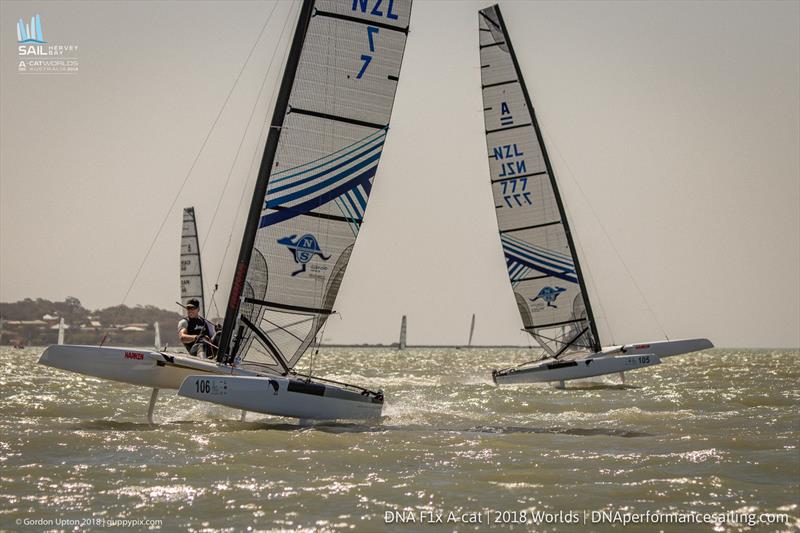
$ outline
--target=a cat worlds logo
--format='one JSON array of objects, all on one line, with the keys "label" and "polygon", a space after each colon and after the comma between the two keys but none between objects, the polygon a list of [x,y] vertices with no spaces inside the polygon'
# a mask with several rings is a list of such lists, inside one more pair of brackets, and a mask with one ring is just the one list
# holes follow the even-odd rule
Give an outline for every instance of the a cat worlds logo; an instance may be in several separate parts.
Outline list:
[{"label": "a cat worlds logo", "polygon": [[553,304],[560,294],[566,291],[566,289],[561,287],[550,287],[548,286],[541,289],[536,297],[531,299],[532,302],[535,302],[540,299],[547,303],[547,307],[557,308],[558,306]]},{"label": "a cat worlds logo", "polygon": [[19,44],[45,44],[46,42],[43,36],[40,16],[38,14],[31,18],[30,23],[26,24],[21,18],[17,23],[17,35]]},{"label": "a cat worlds logo", "polygon": [[296,240],[296,235],[288,236],[277,240],[278,244],[284,245],[292,252],[295,262],[301,265],[300,269],[291,274],[294,276],[306,271],[306,264],[310,262],[313,257],[317,255],[324,261],[328,260],[331,256],[325,256],[320,247],[315,236],[311,234],[306,234]]}]

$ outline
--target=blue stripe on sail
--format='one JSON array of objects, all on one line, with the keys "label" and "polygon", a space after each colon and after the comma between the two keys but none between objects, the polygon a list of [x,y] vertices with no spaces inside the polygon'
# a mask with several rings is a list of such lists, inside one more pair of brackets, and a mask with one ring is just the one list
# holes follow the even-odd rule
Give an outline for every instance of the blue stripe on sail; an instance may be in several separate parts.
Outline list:
[{"label": "blue stripe on sail", "polygon": [[373,151],[377,148],[380,148],[384,145],[382,139],[379,143],[372,146],[349,159],[336,165],[330,167],[320,172],[293,182],[271,188],[268,192],[268,194],[272,194],[301,185],[308,182],[327,175],[355,161]]},{"label": "blue stripe on sail", "polygon": [[533,264],[542,266],[544,268],[554,269],[555,271],[566,272],[574,272],[574,269],[546,261],[539,258],[522,254],[512,250],[506,250],[506,254],[523,263],[529,265]]},{"label": "blue stripe on sail", "polygon": [[503,242],[503,248],[509,253],[513,253],[525,257],[534,261],[539,261],[557,268],[560,266],[570,269],[574,269],[574,264],[570,261],[553,258],[546,255],[537,250],[527,250],[513,243]]},{"label": "blue stripe on sail", "polygon": [[540,257],[534,254],[530,254],[522,253],[518,250],[511,248],[505,248],[505,254],[517,257],[528,262],[538,263],[548,267],[551,267],[555,269],[573,271],[574,269],[573,265],[569,264],[556,263]]},{"label": "blue stripe on sail", "polygon": [[[375,133],[371,134],[364,138],[340,149],[330,154],[309,162],[271,174],[270,181],[272,183],[284,181],[298,175],[314,170],[348,155],[374,141],[373,136],[386,136],[386,129],[382,129]],[[274,178],[284,173],[293,171],[326,159],[328,160],[314,167],[303,170],[291,175],[278,178]],[[358,147],[336,158],[327,159],[337,154],[354,146]]]},{"label": "blue stripe on sail", "polygon": [[372,166],[357,176],[320,195],[288,208],[270,213],[261,217],[259,228],[273,225],[318,208],[357,186],[362,185],[375,175],[378,166]]},{"label": "blue stripe on sail", "polygon": [[367,197],[371,194],[372,180],[368,180],[361,184],[363,188]]},{"label": "blue stripe on sail", "polygon": [[570,263],[572,263],[572,257],[569,255],[539,247],[525,241],[513,238],[507,235],[503,235],[501,240],[516,245],[523,250],[530,252],[537,252],[543,255],[548,255],[553,260],[558,260]]},{"label": "blue stripe on sail", "polygon": [[367,204],[367,200],[363,197],[359,189],[359,187],[355,187],[352,191],[361,207],[361,212],[363,213],[366,208]]},{"label": "blue stripe on sail", "polygon": [[574,271],[559,271],[550,269],[538,264],[532,263],[526,260],[515,257],[509,258],[541,273],[566,281],[574,283],[578,283],[577,278],[569,274],[574,274]]},{"label": "blue stripe on sail", "polygon": [[[311,195],[315,192],[339,181],[349,176],[359,170],[378,161],[381,155],[379,152],[338,174],[326,180],[313,184],[305,189],[297,191],[276,199],[267,199],[266,206],[267,208],[280,206],[288,202]],[[352,187],[347,187],[334,196],[338,196],[344,190],[348,190]],[[374,175],[376,165],[373,165],[371,175]],[[339,190],[340,186],[333,190]]]},{"label": "blue stripe on sail", "polygon": [[362,214],[362,213],[359,209],[356,203],[353,199],[351,195],[351,191],[347,191],[343,196],[349,203],[352,207],[354,213],[358,214],[359,218],[361,218]]},{"label": "blue stripe on sail", "polygon": [[355,218],[344,203],[341,197],[335,199],[335,202],[343,216],[347,219],[348,224],[353,234],[356,238],[359,231],[358,224],[354,223]]}]

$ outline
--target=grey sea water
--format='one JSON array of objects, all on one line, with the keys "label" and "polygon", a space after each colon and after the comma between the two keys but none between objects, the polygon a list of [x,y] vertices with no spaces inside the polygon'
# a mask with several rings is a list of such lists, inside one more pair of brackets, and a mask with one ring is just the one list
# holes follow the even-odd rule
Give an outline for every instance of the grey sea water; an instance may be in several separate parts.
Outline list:
[{"label": "grey sea water", "polygon": [[[325,423],[302,428],[295,421],[252,414],[242,423],[235,411],[162,393],[153,427],[144,421],[150,391],[35,365],[40,349],[1,349],[0,354],[0,529],[8,530],[248,530],[464,531],[469,530],[562,531],[623,529],[623,524],[600,521],[600,512],[636,514],[655,513],[779,513],[789,516],[786,524],[627,524],[630,531],[796,531],[800,526],[800,453],[798,449],[800,431],[800,353],[793,351],[716,350],[668,359],[660,366],[628,373],[626,386],[585,384],[564,391],[541,385],[495,388],[487,370],[531,358],[528,349],[322,349],[314,362],[315,374],[384,389],[387,399],[382,420],[365,424]],[[551,513],[554,523],[535,523],[533,513]],[[112,522],[160,520],[160,524]],[[432,524],[440,513],[442,524]]]}]

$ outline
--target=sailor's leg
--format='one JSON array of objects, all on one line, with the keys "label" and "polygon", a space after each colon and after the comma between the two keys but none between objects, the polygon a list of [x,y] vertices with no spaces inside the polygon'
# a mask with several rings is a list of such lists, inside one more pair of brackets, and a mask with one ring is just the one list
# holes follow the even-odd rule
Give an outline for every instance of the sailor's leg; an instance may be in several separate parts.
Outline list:
[{"label": "sailor's leg", "polygon": [[246,417],[247,411],[243,410],[241,412],[240,420],[241,422],[245,422],[246,421]]},{"label": "sailor's leg", "polygon": [[622,384],[624,385],[625,383],[625,376],[624,371],[620,371],[619,374],[620,379]]},{"label": "sailor's leg", "polygon": [[565,380],[559,380],[558,385],[556,385],[557,390],[558,389],[563,390],[565,389]]},{"label": "sailor's leg", "polygon": [[152,390],[151,397],[149,402],[148,411],[147,415],[148,423],[153,424],[153,418],[154,408],[158,397],[159,389],[154,387]]}]

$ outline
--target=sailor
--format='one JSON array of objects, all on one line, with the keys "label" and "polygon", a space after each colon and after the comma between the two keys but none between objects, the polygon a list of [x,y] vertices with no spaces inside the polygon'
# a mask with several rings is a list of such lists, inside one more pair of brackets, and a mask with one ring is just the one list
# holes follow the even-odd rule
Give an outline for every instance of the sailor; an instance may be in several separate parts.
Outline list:
[{"label": "sailor", "polygon": [[206,349],[211,350],[206,345],[205,340],[215,335],[216,331],[208,329],[209,323],[203,318],[199,316],[199,300],[195,299],[190,299],[186,305],[187,316],[181,319],[178,325],[178,329],[180,341],[191,355],[202,357],[206,357]]}]

